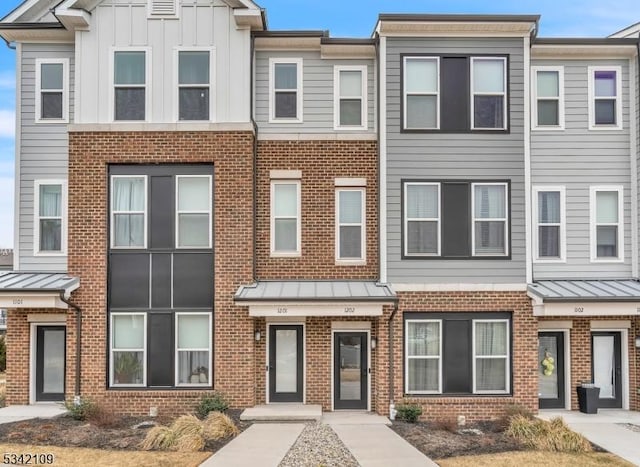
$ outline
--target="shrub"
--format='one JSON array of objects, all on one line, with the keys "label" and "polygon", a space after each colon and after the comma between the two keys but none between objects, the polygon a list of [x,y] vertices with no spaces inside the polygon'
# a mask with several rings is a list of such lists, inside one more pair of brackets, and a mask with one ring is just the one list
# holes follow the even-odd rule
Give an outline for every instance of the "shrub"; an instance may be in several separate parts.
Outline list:
[{"label": "shrub", "polygon": [[81,398],[77,404],[73,400],[69,400],[65,402],[65,406],[69,413],[71,417],[77,420],[83,421],[88,419],[96,410],[96,405],[88,398]]},{"label": "shrub", "polygon": [[231,418],[224,414],[219,412],[210,412],[204,421],[204,429],[205,437],[209,440],[222,439],[231,436],[235,436],[239,434],[239,430],[231,419]]},{"label": "shrub", "polygon": [[221,392],[217,391],[209,394],[204,395],[196,408],[196,412],[198,416],[202,419],[206,418],[209,413],[214,411],[219,412],[224,412],[228,409],[229,405],[224,396]]},{"label": "shrub", "polygon": [[588,440],[581,435],[570,430],[561,418],[555,418],[549,422],[538,419],[530,419],[522,415],[516,415],[512,417],[506,433],[514,438],[526,446],[537,450],[576,453],[591,452],[593,449]]},{"label": "shrub", "polygon": [[450,417],[443,418],[436,420],[433,424],[434,428],[447,431],[451,433],[458,433],[458,425],[457,418],[452,416]]},{"label": "shrub", "polygon": [[0,372],[5,372],[6,370],[6,345],[5,338],[4,336],[0,336]]},{"label": "shrub", "polygon": [[106,428],[111,428],[115,427],[119,425],[120,419],[115,413],[100,406],[95,403],[93,408],[86,416],[86,420],[96,426]]},{"label": "shrub", "polygon": [[146,438],[140,443],[140,448],[144,450],[172,450],[176,441],[176,437],[174,431],[165,426],[157,426],[148,431]]},{"label": "shrub", "polygon": [[505,406],[503,415],[497,420],[497,428],[501,431],[507,430],[510,424],[512,418],[516,416],[521,416],[527,419],[533,420],[534,416],[533,413],[527,408],[519,404],[510,404]]},{"label": "shrub", "polygon": [[397,414],[398,418],[407,422],[411,423],[415,423],[422,414],[422,409],[420,405],[414,404],[402,404],[397,407]]}]

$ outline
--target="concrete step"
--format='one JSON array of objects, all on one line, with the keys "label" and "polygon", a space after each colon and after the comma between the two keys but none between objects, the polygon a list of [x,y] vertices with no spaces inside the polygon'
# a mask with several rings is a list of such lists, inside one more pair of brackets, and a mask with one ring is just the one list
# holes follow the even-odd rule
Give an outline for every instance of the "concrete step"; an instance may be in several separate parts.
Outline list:
[{"label": "concrete step", "polygon": [[308,421],[306,420],[319,421],[322,417],[322,409],[321,405],[317,405],[294,403],[273,403],[275,404],[261,405],[245,409],[240,417],[241,420],[254,421]]}]

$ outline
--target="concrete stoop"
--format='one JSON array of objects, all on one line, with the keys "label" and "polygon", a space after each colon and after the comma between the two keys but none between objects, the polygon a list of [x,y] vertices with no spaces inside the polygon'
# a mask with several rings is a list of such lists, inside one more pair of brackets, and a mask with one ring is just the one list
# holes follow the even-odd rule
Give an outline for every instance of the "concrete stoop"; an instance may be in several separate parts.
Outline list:
[{"label": "concrete stoop", "polygon": [[240,420],[253,421],[320,421],[322,417],[322,409],[321,405],[304,404],[296,403],[279,403],[275,404],[261,405],[245,409],[240,416]]}]

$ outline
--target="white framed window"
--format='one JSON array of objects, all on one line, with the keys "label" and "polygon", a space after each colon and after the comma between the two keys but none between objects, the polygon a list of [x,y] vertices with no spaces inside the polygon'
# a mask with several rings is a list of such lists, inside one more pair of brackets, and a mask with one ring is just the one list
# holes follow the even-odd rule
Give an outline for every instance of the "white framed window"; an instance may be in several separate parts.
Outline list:
[{"label": "white framed window", "polygon": [[406,338],[405,353],[405,394],[437,394],[442,393],[442,321],[421,319],[414,320],[406,319],[405,324],[405,334]]},{"label": "white framed window", "polygon": [[133,249],[147,247],[147,215],[148,211],[147,188],[147,175],[112,175],[111,180],[111,216],[110,220],[111,228],[111,248]]},{"label": "white framed window", "polygon": [[425,182],[406,182],[404,186],[404,256],[439,256],[441,251],[441,237],[440,233],[441,215],[441,187],[439,183]]},{"label": "white framed window", "polygon": [[343,263],[353,263],[362,264],[366,258],[366,234],[365,230],[366,206],[365,188],[337,188],[336,193],[336,261]]},{"label": "white framed window", "polygon": [[34,256],[58,256],[66,254],[67,240],[67,180],[35,180],[34,185]]},{"label": "white framed window", "polygon": [[146,386],[146,375],[147,321],[146,313],[112,313],[110,327],[110,378],[111,386]]},{"label": "white framed window", "polygon": [[36,59],[35,63],[36,71],[35,114],[35,123],[68,123],[69,119],[69,59]]},{"label": "white framed window", "polygon": [[270,68],[269,75],[270,94],[269,95],[269,121],[272,123],[303,123],[303,58],[270,58],[269,63]]},{"label": "white framed window", "polygon": [[175,314],[176,338],[175,356],[176,362],[176,373],[175,378],[176,386],[212,386],[212,340],[211,336],[212,322],[212,313],[199,313],[179,312]]},{"label": "white framed window", "polygon": [[533,191],[533,210],[535,218],[535,225],[533,234],[535,257],[536,262],[564,262],[566,257],[566,224],[565,201],[566,195],[564,186],[534,186]]},{"label": "white framed window", "polygon": [[473,390],[474,394],[493,393],[510,393],[510,363],[509,320],[473,320]]},{"label": "white framed window", "polygon": [[113,121],[145,121],[150,118],[151,106],[150,84],[151,80],[151,48],[112,48],[111,60],[112,64],[111,108]]},{"label": "white framed window", "polygon": [[271,223],[270,221],[271,253],[272,256],[299,256],[301,253],[301,184],[299,180],[271,181]]},{"label": "white framed window", "polygon": [[495,183],[472,183],[472,256],[506,256],[508,252],[509,223],[508,218],[508,184],[503,182]]},{"label": "white framed window", "polygon": [[471,75],[470,83],[471,89],[471,130],[485,130],[506,129],[507,115],[507,59],[503,57],[470,57]]},{"label": "white framed window", "polygon": [[404,57],[403,64],[403,128],[408,130],[415,129],[440,129],[440,57]]},{"label": "white framed window", "polygon": [[623,186],[590,186],[590,192],[591,258],[591,262],[624,262],[624,207]]},{"label": "white framed window", "polygon": [[532,68],[532,93],[532,128],[540,130],[560,130],[564,129],[564,66],[537,66]]},{"label": "white framed window", "polygon": [[175,59],[176,65],[174,69],[176,74],[177,91],[175,108],[177,121],[214,121],[215,106],[214,99],[214,87],[212,81],[214,76],[215,48],[175,48]]},{"label": "white framed window", "polygon": [[176,180],[176,248],[212,248],[212,243],[212,177],[208,175],[177,175]]},{"label": "white framed window", "polygon": [[622,129],[622,69],[618,66],[589,66],[588,71],[589,76],[588,83],[589,107],[589,130],[618,130]]},{"label": "white framed window", "polygon": [[367,66],[340,66],[336,65],[334,68],[334,129],[339,130],[362,130],[367,129]]},{"label": "white framed window", "polygon": [[179,7],[178,0],[147,0],[147,15],[149,19],[177,19],[179,16]]}]

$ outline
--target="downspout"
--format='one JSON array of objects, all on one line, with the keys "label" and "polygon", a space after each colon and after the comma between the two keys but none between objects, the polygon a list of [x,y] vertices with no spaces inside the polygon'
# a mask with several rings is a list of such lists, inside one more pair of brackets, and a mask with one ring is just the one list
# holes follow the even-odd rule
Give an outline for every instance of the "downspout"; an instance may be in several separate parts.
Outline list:
[{"label": "downspout", "polygon": [[[253,229],[252,279],[255,283],[257,280],[257,217],[258,212],[257,195],[257,164],[258,142],[258,126],[254,117],[254,109],[255,93],[254,89],[255,83],[255,68],[254,64],[255,60],[255,38],[250,31],[250,118],[254,130],[253,153]],[[257,405],[258,383],[258,376],[257,378],[258,367],[257,356],[259,343],[254,339],[252,339],[254,347],[253,358],[254,356],[254,368],[253,372],[254,378],[254,405]],[[257,330],[257,320],[254,318],[254,334]]]},{"label": "downspout", "polygon": [[81,386],[81,342],[82,320],[82,309],[65,297],[65,291],[60,291],[60,300],[76,311],[76,356],[75,387],[74,404],[78,405],[80,404]]},{"label": "downspout", "polygon": [[392,312],[388,320],[389,346],[389,416],[390,420],[395,420],[396,414],[394,395],[394,339],[393,320],[398,310],[398,302],[396,301]]}]

